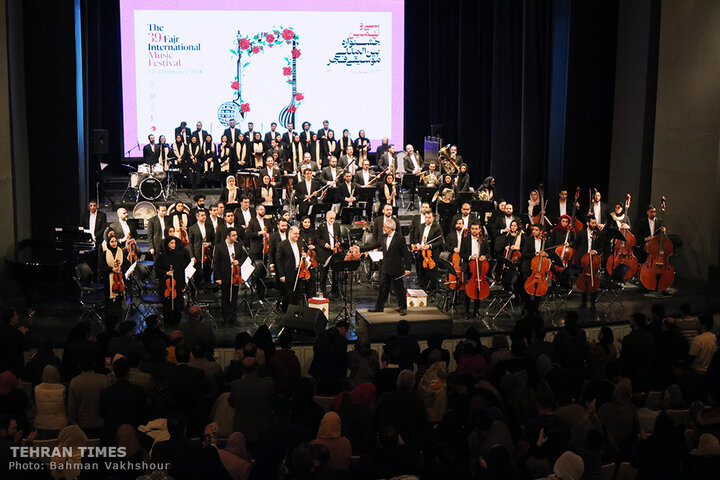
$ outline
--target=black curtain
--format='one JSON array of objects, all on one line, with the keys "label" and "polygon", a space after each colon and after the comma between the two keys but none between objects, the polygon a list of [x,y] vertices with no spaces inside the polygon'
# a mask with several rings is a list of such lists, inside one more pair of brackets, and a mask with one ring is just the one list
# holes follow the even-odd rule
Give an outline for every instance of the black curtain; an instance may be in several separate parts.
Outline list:
[{"label": "black curtain", "polygon": [[496,178],[498,196],[514,202],[524,199],[531,188],[544,181],[546,175],[552,43],[552,0],[463,0],[451,1],[425,0],[406,3],[406,29],[405,134],[406,142],[420,145],[431,124],[442,124],[444,143],[456,143],[469,168],[473,184],[477,185],[489,174]]}]

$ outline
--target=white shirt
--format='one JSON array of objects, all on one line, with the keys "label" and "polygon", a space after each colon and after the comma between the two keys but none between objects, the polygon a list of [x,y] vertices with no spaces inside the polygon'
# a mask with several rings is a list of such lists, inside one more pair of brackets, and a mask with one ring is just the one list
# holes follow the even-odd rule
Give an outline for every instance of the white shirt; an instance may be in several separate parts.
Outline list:
[{"label": "white shirt", "polygon": [[409,155],[413,164],[413,171],[419,168],[419,166],[416,160],[415,152],[412,153],[414,154]]},{"label": "white shirt", "polygon": [[389,250],[390,245],[392,241],[393,235],[394,237],[395,232],[394,231],[389,235],[388,236],[386,242],[386,250]]},{"label": "white shirt", "polygon": [[295,259],[295,268],[299,267],[300,259],[300,252],[298,247],[297,242],[290,242],[291,248],[293,252]]},{"label": "white shirt", "polygon": [[130,232],[130,230],[129,226],[126,221],[120,220],[119,222],[123,230],[123,236],[127,236]]},{"label": "white shirt", "polygon": [[218,223],[217,218],[215,218],[211,216],[210,218],[213,226],[214,231],[215,229],[216,231],[218,227]]},{"label": "white shirt", "polygon": [[231,265],[233,264],[231,263],[235,260],[234,255],[235,255],[234,244],[227,243],[227,239],[226,241],[226,245],[229,255]]},{"label": "white shirt", "polygon": [[363,177],[364,185],[366,185],[369,183],[370,179],[369,174],[370,176],[369,171],[365,170],[363,170]]},{"label": "white shirt", "polygon": [[[467,216],[463,216],[462,218],[463,224],[463,228],[465,229],[469,228],[469,215]],[[509,228],[509,225],[508,226]]]},{"label": "white shirt", "polygon": [[423,231],[422,242],[423,245],[427,243],[430,230],[432,226],[432,224],[430,225],[425,225],[425,227]]},{"label": "white shirt", "polygon": [[259,224],[260,230],[261,232],[265,230],[264,219],[259,216],[257,218]]},{"label": "white shirt", "polygon": [[648,219],[650,235],[653,236],[655,233],[655,219]]},{"label": "white shirt", "polygon": [[534,238],[535,253],[537,254],[540,253],[541,247],[542,247],[542,243],[541,239],[536,237],[537,238]]},{"label": "white shirt", "polygon": [[308,195],[312,194],[312,182],[307,180],[305,180],[306,187],[307,193]]},{"label": "white shirt", "polygon": [[559,211],[561,216],[567,214],[567,202],[561,202],[563,201],[559,202]]},{"label": "white shirt", "polygon": [[251,213],[249,208],[246,210],[245,210],[241,208],[241,213],[244,219],[244,224],[247,225],[248,225],[250,220],[251,220]]},{"label": "white shirt", "polygon": [[205,241],[206,237],[206,233],[205,222],[197,222],[203,241]]},{"label": "white shirt", "polygon": [[510,228],[510,225],[513,219],[513,217],[512,216],[508,217],[507,216],[503,219],[505,220],[506,228]]},{"label": "white shirt", "polygon": [[280,237],[281,241],[283,241],[287,239],[287,232],[283,233],[284,232],[278,232]]},{"label": "white shirt", "polygon": [[331,167],[331,173],[333,182],[336,178],[337,174],[337,169],[333,167]]},{"label": "white shirt", "polygon": [[480,255],[480,239],[472,236],[471,241],[471,256],[474,256],[479,257]]},{"label": "white shirt", "polygon": [[463,235],[462,231],[458,232],[459,231],[456,231],[457,241],[457,247],[460,247],[462,241]]},{"label": "white shirt", "polygon": [[595,204],[594,203],[593,209],[596,220],[597,218],[598,223],[601,223],[601,216],[600,218],[601,210],[601,204],[599,203]]},{"label": "white shirt", "polygon": [[161,230],[161,237],[164,241],[165,237],[165,225],[164,216],[162,216],[158,215],[158,219],[160,224]]},{"label": "white shirt", "polygon": [[97,217],[97,212],[93,213],[90,213],[89,222],[89,229],[91,233],[93,240],[95,240],[95,229]]},{"label": "white shirt", "polygon": [[592,246],[592,239],[593,241],[592,235],[592,231],[588,229],[587,231],[588,247],[588,252],[593,249]]}]

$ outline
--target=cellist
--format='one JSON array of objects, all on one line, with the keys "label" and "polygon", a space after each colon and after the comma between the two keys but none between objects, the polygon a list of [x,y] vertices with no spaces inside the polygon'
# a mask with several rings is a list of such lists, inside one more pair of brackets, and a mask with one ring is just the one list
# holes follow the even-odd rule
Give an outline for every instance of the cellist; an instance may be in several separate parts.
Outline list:
[{"label": "cellist", "polygon": [[417,251],[416,260],[416,268],[420,288],[424,289],[431,292],[435,290],[437,285],[437,268],[425,268],[424,265],[423,251],[428,250],[433,257],[435,262],[438,260],[443,244],[443,233],[441,227],[435,221],[434,213],[430,210],[425,214],[424,223],[418,231],[414,231],[410,240],[413,253]]},{"label": "cellist", "polygon": [[[482,234],[482,228],[480,222],[476,220],[470,224],[470,234],[462,239],[460,250],[461,258],[464,264],[463,272],[466,276],[470,274],[469,267],[469,262],[473,262],[477,259],[480,261],[485,261],[490,259],[490,249],[487,240]],[[466,296],[465,301],[465,318],[470,318],[470,298]],[[473,311],[473,316],[478,316],[479,308],[479,300],[474,300]]]},{"label": "cellist", "polygon": [[[576,251],[576,265],[580,266],[582,257],[586,254],[598,255],[602,256],[605,252],[605,236],[599,227],[596,219],[593,214],[588,214],[586,221],[586,225],[577,236],[576,242],[574,247]],[[594,313],[597,296],[597,292],[593,292],[590,297],[591,306],[590,308]],[[588,297],[587,292],[583,292],[580,309],[586,309]]]},{"label": "cellist", "polygon": [[557,226],[552,229],[550,239],[550,245],[557,246],[563,245],[570,246],[575,243],[575,233],[570,223],[572,218],[568,215],[562,215],[559,219]]}]

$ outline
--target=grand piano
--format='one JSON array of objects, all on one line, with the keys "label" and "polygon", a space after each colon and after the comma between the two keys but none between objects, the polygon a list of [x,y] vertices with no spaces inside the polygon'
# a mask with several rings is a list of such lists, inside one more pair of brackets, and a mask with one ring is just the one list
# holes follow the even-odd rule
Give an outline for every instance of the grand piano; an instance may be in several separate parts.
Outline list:
[{"label": "grand piano", "polygon": [[50,285],[71,282],[73,277],[75,265],[82,262],[93,263],[97,258],[95,245],[90,233],[78,227],[56,227],[54,240],[36,239],[27,239],[19,242],[14,254],[5,258],[8,276],[19,283],[22,287],[26,306],[29,310],[33,305],[33,293],[41,291],[43,287]]}]

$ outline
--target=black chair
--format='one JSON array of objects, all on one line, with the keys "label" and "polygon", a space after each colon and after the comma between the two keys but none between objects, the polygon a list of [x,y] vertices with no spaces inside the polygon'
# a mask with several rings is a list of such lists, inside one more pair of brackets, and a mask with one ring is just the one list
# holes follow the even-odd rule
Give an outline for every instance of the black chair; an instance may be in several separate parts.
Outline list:
[{"label": "black chair", "polygon": [[82,312],[80,318],[80,322],[88,315],[92,317],[104,328],[102,318],[98,311],[104,307],[105,301],[104,285],[92,282],[92,271],[86,263],[82,263],[75,266],[75,274],[73,277],[75,284],[78,288],[78,300],[81,306]]}]

